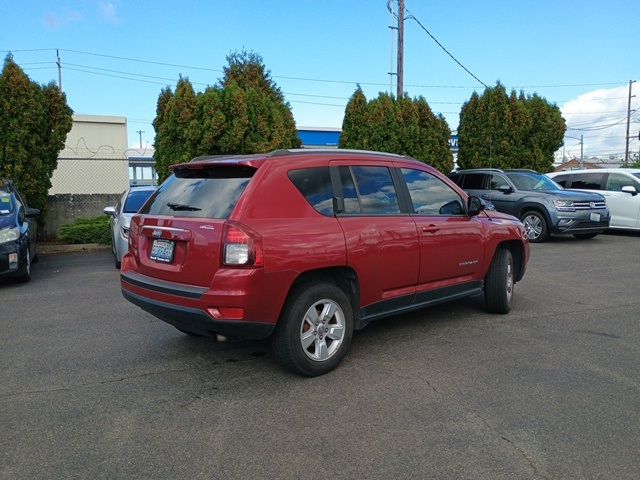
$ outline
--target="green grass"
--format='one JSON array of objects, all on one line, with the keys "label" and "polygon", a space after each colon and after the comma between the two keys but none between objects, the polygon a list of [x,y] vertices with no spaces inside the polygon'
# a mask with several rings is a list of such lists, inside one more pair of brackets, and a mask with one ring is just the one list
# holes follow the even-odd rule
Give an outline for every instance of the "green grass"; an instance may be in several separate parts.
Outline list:
[{"label": "green grass", "polygon": [[109,217],[103,215],[92,219],[76,219],[73,223],[62,226],[59,230],[59,237],[62,241],[73,244],[95,243],[107,245],[111,243],[111,238],[109,228]]}]

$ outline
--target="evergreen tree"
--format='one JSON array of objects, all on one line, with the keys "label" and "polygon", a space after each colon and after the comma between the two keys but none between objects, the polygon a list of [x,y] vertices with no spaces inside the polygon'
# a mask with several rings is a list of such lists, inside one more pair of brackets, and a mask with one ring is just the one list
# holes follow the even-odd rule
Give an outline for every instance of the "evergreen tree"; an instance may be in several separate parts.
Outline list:
[{"label": "evergreen tree", "polygon": [[346,106],[345,111],[340,138],[339,147],[347,149],[368,149],[368,141],[366,124],[367,108],[367,100],[360,86],[359,84]]},{"label": "evergreen tree", "polygon": [[13,60],[12,55],[7,55],[0,78],[0,177],[10,178],[25,196],[29,204],[44,211],[46,207],[47,194],[51,184],[51,177],[57,165],[58,152],[64,147],[64,142],[72,124],[72,111],[67,105],[65,95],[53,84],[42,86],[32,81]]},{"label": "evergreen tree", "polygon": [[224,75],[216,87],[210,87],[196,95],[189,80],[180,78],[174,95],[170,89],[163,89],[159,95],[154,123],[156,130],[156,162],[159,179],[164,180],[170,173],[168,168],[171,164],[185,162],[198,155],[261,153],[283,148],[295,148],[300,146],[292,113],[280,90],[272,79],[258,54],[243,51],[230,54],[227,58],[228,64],[224,69]]},{"label": "evergreen tree", "polygon": [[450,130],[443,116],[435,116],[423,97],[412,99],[407,96],[397,99],[385,93],[380,93],[378,97],[368,102],[359,85],[346,106],[340,142],[340,148],[351,148],[390,152],[409,156],[431,165],[445,173],[450,172],[454,164],[449,147]]},{"label": "evergreen tree", "polygon": [[196,95],[192,85],[187,78],[180,77],[177,84],[175,93],[171,96],[166,89],[162,91],[158,101],[158,109],[164,103],[164,108],[161,114],[157,116],[154,122],[160,128],[156,131],[155,148],[156,169],[160,181],[166,179],[170,173],[169,167],[174,164],[187,162],[193,158],[195,149],[193,141],[187,133],[191,122],[195,119],[196,101]]},{"label": "evergreen tree", "polygon": [[558,107],[549,103],[537,95],[527,96],[522,92],[518,95],[514,90],[508,96],[504,87],[498,81],[495,87],[487,88],[481,96],[474,92],[469,100],[462,107],[458,131],[459,137],[459,146],[458,163],[461,168],[478,168],[485,167],[504,168],[529,168],[543,172],[552,171],[553,154],[562,144],[566,126]]}]

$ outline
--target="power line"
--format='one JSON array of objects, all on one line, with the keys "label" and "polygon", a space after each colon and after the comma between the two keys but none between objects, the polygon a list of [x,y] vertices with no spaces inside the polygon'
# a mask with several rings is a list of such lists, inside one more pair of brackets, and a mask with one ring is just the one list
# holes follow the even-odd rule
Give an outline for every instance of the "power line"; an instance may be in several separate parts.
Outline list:
[{"label": "power line", "polygon": [[[222,73],[223,69],[217,69],[192,65],[180,64],[127,57],[70,49],[59,49],[59,51],[126,61],[173,67]],[[387,86],[388,84],[384,82],[365,82],[354,80],[345,80],[302,77],[271,75],[273,78],[328,83],[375,86]],[[506,86],[504,87],[514,89],[535,88],[555,88],[572,87],[593,86],[626,85],[627,81],[619,82],[582,83],[568,84],[526,85],[521,85]],[[405,84],[405,86],[416,88],[468,89],[475,90],[478,86],[458,85],[418,84]],[[55,51],[55,48],[44,48],[42,49],[26,49],[0,50],[0,52],[28,52]],[[411,14],[414,20],[419,23],[417,19]]]},{"label": "power line", "polygon": [[486,88],[489,88],[488,85],[483,82],[458,60],[440,43],[418,19],[416,16],[407,9],[406,10],[410,16],[432,39],[444,52],[448,55],[463,69],[471,76]]}]

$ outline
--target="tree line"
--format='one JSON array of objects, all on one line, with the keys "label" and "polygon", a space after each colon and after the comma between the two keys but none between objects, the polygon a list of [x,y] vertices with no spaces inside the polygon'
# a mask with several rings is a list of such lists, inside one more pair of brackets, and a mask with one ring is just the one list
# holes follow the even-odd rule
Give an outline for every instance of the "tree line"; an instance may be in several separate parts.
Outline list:
[{"label": "tree line", "polygon": [[[154,121],[156,170],[161,181],[170,174],[170,165],[189,161],[199,155],[262,153],[277,149],[296,148],[301,146],[290,107],[259,54],[242,51],[229,54],[221,80],[197,93],[188,78],[180,76],[174,89],[165,87],[159,93]],[[544,172],[552,170],[554,152],[562,146],[566,125],[559,108],[536,94],[526,95],[522,92],[507,92],[501,82],[479,94],[474,92],[461,108],[458,131],[459,141],[458,165],[462,168],[494,167],[499,168],[530,168]],[[8,54],[0,78],[0,176],[11,178],[28,197],[30,203],[44,210],[51,177],[72,123],[71,114],[65,95],[53,84],[40,85],[32,81]],[[434,114],[426,98],[403,95],[400,99],[383,92],[368,101],[359,84],[346,105],[339,147],[383,151],[410,156],[448,173],[453,167],[453,158],[449,148],[450,129],[443,116]]]}]

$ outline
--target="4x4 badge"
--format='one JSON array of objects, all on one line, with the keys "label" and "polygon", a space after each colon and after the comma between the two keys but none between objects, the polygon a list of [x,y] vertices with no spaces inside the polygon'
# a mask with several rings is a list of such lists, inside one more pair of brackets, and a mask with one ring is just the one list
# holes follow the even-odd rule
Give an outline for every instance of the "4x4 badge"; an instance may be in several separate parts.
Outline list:
[{"label": "4x4 badge", "polygon": [[215,227],[211,225],[203,225],[199,227],[200,229],[215,230]]}]

